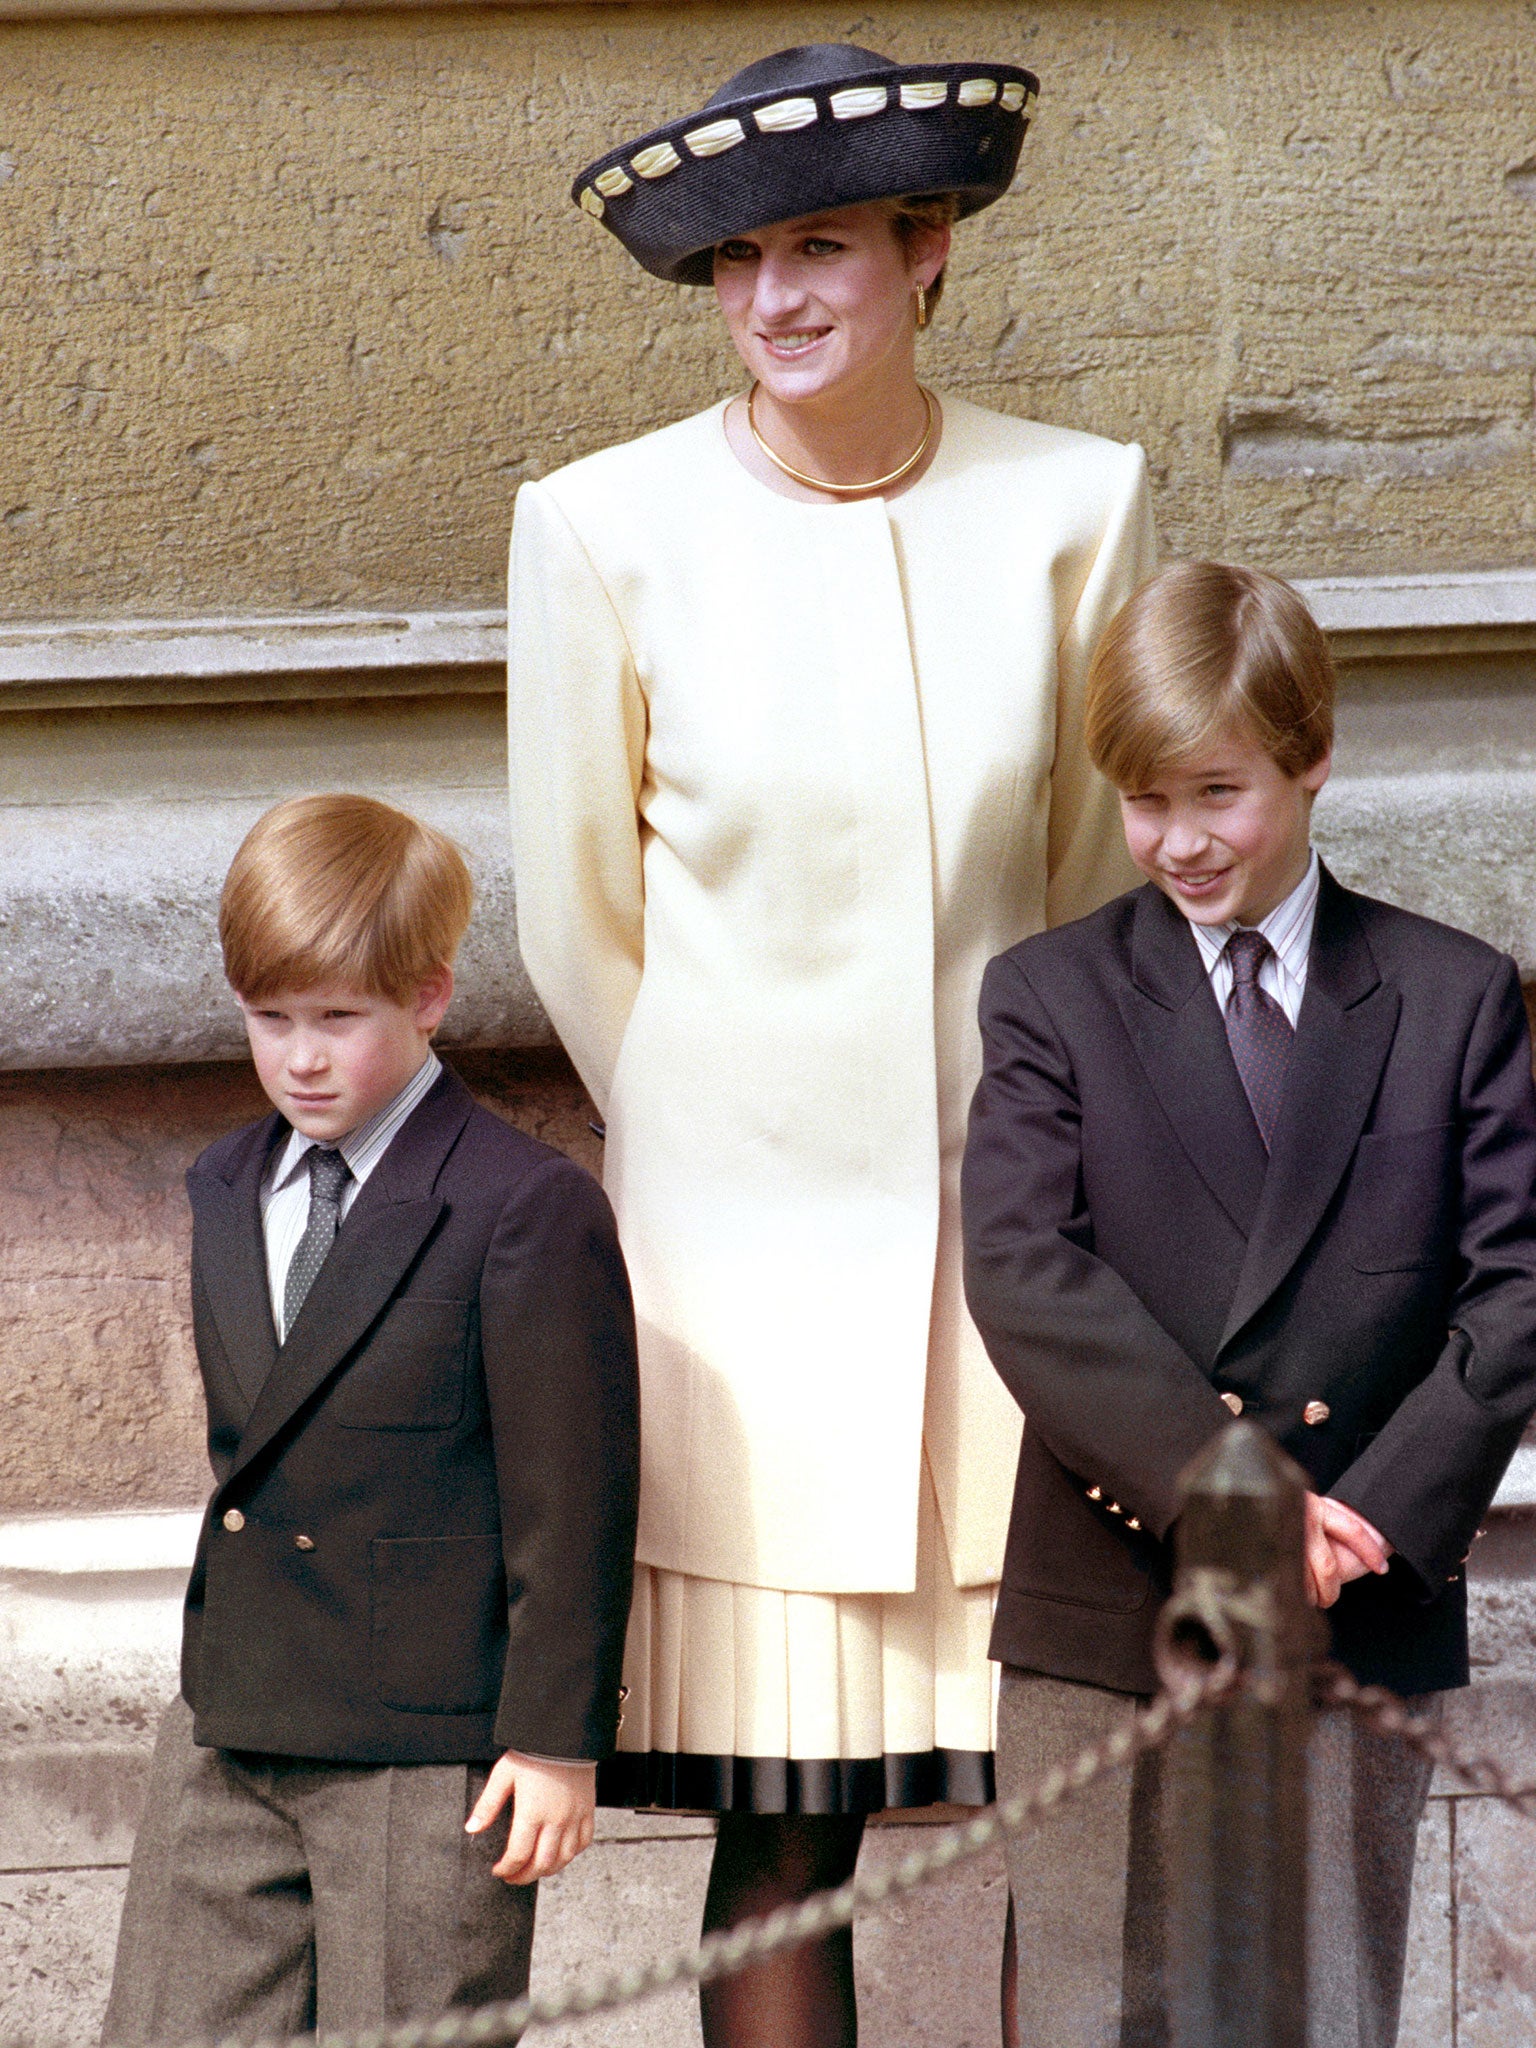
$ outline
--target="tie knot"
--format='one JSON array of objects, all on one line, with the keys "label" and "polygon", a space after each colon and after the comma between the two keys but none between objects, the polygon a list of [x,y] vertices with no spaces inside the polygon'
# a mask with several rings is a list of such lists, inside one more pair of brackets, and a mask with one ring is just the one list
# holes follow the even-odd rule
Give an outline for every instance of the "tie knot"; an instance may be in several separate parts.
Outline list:
[{"label": "tie knot", "polygon": [[351,1174],[348,1164],[339,1151],[333,1148],[312,1147],[308,1156],[312,1200],[334,1203],[338,1201],[342,1191]]},{"label": "tie knot", "polygon": [[1268,941],[1256,928],[1240,928],[1231,934],[1226,949],[1230,961],[1235,984],[1242,986],[1253,985],[1264,962],[1272,950]]}]

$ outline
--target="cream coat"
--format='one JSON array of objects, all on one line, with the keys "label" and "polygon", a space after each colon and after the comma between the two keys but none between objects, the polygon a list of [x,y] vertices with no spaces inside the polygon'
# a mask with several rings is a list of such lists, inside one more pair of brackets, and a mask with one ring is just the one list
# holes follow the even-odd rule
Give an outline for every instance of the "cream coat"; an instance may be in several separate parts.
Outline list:
[{"label": "cream coat", "polygon": [[640,1324],[644,1450],[639,1559],[681,1573],[791,1591],[900,1592],[914,1587],[920,1463],[926,1445],[957,1585],[998,1579],[1020,1425],[962,1304],[957,1174],[980,1053],[974,1007],[985,962],[1026,934],[1084,913],[1131,883],[1113,797],[1085,760],[1081,736],[1084,666],[1101,629],[1154,559],[1142,451],[945,400],[942,446],[925,477],[900,498],[821,506],[786,500],[750,477],[727,448],[720,406],[520,490],[511,557],[511,753],[520,940],[531,978],[607,1123],[606,1184],[619,1218]]}]

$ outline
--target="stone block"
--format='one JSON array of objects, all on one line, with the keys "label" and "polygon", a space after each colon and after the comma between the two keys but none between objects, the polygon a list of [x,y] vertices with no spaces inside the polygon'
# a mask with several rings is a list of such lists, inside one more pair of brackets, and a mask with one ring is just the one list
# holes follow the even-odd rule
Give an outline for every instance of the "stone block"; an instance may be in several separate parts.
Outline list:
[{"label": "stone block", "polygon": [[8,2048],[95,2048],[106,2006],[126,1871],[114,1868],[0,1876],[0,2041]]},{"label": "stone block", "polygon": [[[249,1066],[214,1065],[0,1077],[0,1501],[0,1515],[200,1505],[209,1490],[201,1400],[190,1343],[187,1271],[191,1230],[182,1177],[198,1152],[214,1138],[264,1113],[267,1106]],[[489,1107],[592,1168],[600,1168],[601,1147],[589,1127],[592,1109],[563,1056],[551,1052],[457,1054],[457,1068]]]},{"label": "stone block", "polygon": [[[0,1070],[238,1059],[244,1056],[244,1030],[222,971],[215,919],[223,878],[238,844],[271,799],[249,798],[185,803],[0,804],[0,941],[6,953],[8,998],[0,1025]],[[551,1035],[517,951],[505,790],[469,791],[426,787],[408,793],[409,807],[454,837],[469,853],[476,886],[476,911],[459,958],[457,990],[442,1032],[444,1047],[548,1045]],[[300,768],[274,796],[332,785],[334,774],[315,764],[307,777]],[[363,777],[351,778],[366,793],[400,796]]]},{"label": "stone block", "polygon": [[1506,2048],[1536,2040],[1536,1894],[1531,1883],[1533,1822],[1490,1799],[1467,1799],[1455,1801],[1454,1870],[1457,1939],[1455,2048]]},{"label": "stone block", "polygon": [[147,1788],[149,1757],[145,1745],[36,1744],[0,1751],[0,1873],[32,1872],[125,1865],[129,1859]]},{"label": "stone block", "polygon": [[1449,771],[1426,765],[1408,773],[1336,775],[1320,797],[1316,813],[1315,840],[1334,872],[1346,885],[1470,931],[1513,955],[1528,977],[1536,967],[1536,842],[1530,827],[1536,812],[1536,769]]},{"label": "stone block", "polygon": [[[534,1955],[533,1987],[545,1993],[597,1972],[641,1963],[697,1942],[712,1845],[712,1831],[691,1837],[610,1839],[596,1844],[564,1872],[541,1887]],[[550,2048],[692,2048],[699,2038],[695,1991],[680,1987],[621,2012],[563,2024],[538,2036]]]},{"label": "stone block", "polygon": [[[874,2048],[995,2048],[1000,2036],[1000,1972],[1008,1887],[1001,1852],[995,1850],[957,1865],[938,1880],[861,1915],[855,1932],[855,1964],[860,2000],[860,2038]],[[889,1825],[868,1829],[860,1869],[888,1868],[932,1838],[926,1826]]]},{"label": "stone block", "polygon": [[1453,2013],[1455,1946],[1453,1896],[1450,1857],[1452,1802],[1432,1798],[1419,1833],[1398,2048],[1451,2048],[1456,2036]]}]

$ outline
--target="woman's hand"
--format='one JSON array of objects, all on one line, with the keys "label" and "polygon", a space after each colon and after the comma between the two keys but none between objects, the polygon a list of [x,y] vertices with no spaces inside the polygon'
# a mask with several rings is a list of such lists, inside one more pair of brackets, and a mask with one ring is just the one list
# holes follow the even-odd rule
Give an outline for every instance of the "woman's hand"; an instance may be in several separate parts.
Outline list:
[{"label": "woman's hand", "polygon": [[592,1842],[594,1826],[596,1764],[565,1764],[531,1757],[509,1750],[497,1761],[465,1825],[467,1833],[478,1834],[489,1826],[510,1800],[511,1822],[506,1850],[493,1868],[493,1874],[509,1884],[530,1884],[559,1872]]},{"label": "woman's hand", "polygon": [[1369,1574],[1386,1574],[1393,1549],[1373,1526],[1344,1503],[1308,1492],[1306,1496],[1305,1564],[1308,1600],[1312,1605],[1325,1609],[1336,1603],[1343,1584]]}]

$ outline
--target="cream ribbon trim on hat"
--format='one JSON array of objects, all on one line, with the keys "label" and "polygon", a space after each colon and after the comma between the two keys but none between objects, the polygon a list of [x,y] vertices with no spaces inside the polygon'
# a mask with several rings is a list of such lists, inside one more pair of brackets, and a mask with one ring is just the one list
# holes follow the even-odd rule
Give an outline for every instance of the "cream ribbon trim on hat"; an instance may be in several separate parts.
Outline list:
[{"label": "cream ribbon trim on hat", "polygon": [[682,160],[677,151],[670,142],[663,141],[652,145],[638,152],[631,162],[631,168],[639,177],[649,180],[659,179],[679,167]]},{"label": "cream ribbon trim on hat", "polygon": [[684,140],[692,155],[698,158],[707,158],[722,154],[745,140],[745,131],[741,122],[735,118],[725,118],[685,133]]},{"label": "cream ribbon trim on hat", "polygon": [[848,120],[864,118],[883,112],[888,104],[888,89],[882,85],[846,89],[832,94],[829,101],[833,117],[838,120]]},{"label": "cream ribbon trim on hat", "polygon": [[755,111],[754,118],[759,130],[765,133],[791,132],[814,124],[819,118],[817,103],[812,97],[797,96],[772,103]]}]

